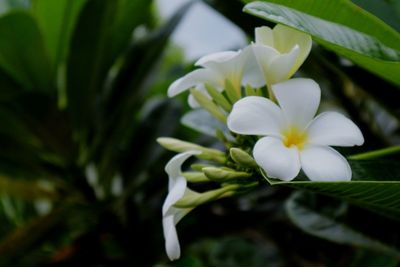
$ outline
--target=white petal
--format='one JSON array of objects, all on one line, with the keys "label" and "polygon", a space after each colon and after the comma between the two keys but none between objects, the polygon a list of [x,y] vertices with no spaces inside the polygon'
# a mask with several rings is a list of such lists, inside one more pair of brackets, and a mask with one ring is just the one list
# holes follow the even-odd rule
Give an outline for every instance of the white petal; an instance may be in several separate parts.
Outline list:
[{"label": "white petal", "polygon": [[183,77],[175,81],[169,86],[168,91],[168,97],[172,97],[179,94],[180,93],[193,87],[195,87],[200,84],[208,83],[214,86],[220,86],[219,78],[217,74],[210,70],[204,69],[198,69],[189,73]]},{"label": "white petal", "polygon": [[240,87],[243,75],[247,65],[250,59],[253,59],[252,51],[250,45],[244,49],[235,53],[237,54],[233,55],[234,56],[224,58],[224,60],[216,61],[209,61],[206,63],[206,67],[214,72],[219,75],[219,79],[220,83],[224,84],[225,80],[229,80],[235,88]]},{"label": "white petal", "polygon": [[280,55],[278,51],[277,51],[273,48],[268,46],[256,44],[252,44],[251,46],[254,56],[261,71],[264,77],[266,83],[269,83],[269,79],[270,65],[273,60]]},{"label": "white petal", "polygon": [[351,181],[351,169],[346,159],[340,154],[335,150],[327,146],[323,146],[309,145],[304,148],[300,153],[300,157],[301,165],[303,170],[310,180],[315,181]]},{"label": "white petal", "polygon": [[170,191],[174,184],[176,179],[181,176],[181,167],[182,165],[190,156],[199,154],[202,152],[198,151],[192,150],[191,151],[187,151],[183,153],[180,153],[174,156],[167,164],[165,168],[165,170],[169,177],[169,189]]},{"label": "white petal", "polygon": [[232,58],[238,54],[240,52],[234,51],[222,51],[224,52],[219,52],[207,55],[200,58],[195,64],[195,66],[198,66],[207,67],[209,62],[218,62],[216,63],[224,62],[231,59]]},{"label": "white petal", "polygon": [[178,259],[180,256],[180,246],[178,238],[174,221],[174,216],[172,215],[168,215],[170,216],[163,217],[163,222],[162,220],[165,243],[165,248],[168,256],[171,261],[174,260]]},{"label": "white petal", "polygon": [[174,181],[164,202],[162,209],[163,215],[166,215],[174,204],[184,196],[187,186],[187,182],[185,178],[181,176],[177,177],[179,178],[174,179]]},{"label": "white petal", "polygon": [[278,106],[267,98],[255,96],[250,96],[241,99],[235,103],[230,114],[229,114],[227,122],[228,128],[233,132],[246,135],[274,135],[279,136],[282,122],[283,122],[281,111]]},{"label": "white petal", "polygon": [[274,41],[272,29],[266,26],[261,26],[263,27],[259,27],[255,28],[255,43],[272,47],[274,46]]},{"label": "white petal", "polygon": [[362,134],[360,130],[352,121],[341,114],[336,112],[326,112],[320,114],[312,121],[307,130],[308,136],[308,142],[313,144],[333,146],[348,146],[361,145],[365,142]]},{"label": "white petal", "polygon": [[319,85],[314,81],[310,79],[299,78],[295,78],[272,86],[273,92],[290,126],[297,127],[302,131],[313,118],[319,106],[321,91]]},{"label": "white petal", "polygon": [[301,65],[307,57],[311,49],[312,44],[312,40],[310,35],[301,32],[286,26],[279,24],[274,27],[273,31],[274,47],[282,53],[288,53],[295,45],[299,46],[300,50],[295,62],[290,72],[289,71],[289,76],[293,75]]},{"label": "white petal", "polygon": [[273,137],[264,137],[257,142],[254,147],[253,152],[254,159],[256,160],[257,164],[261,166],[265,171],[269,177],[276,178],[287,181],[294,179],[298,174],[300,170],[300,166],[298,149],[294,146],[290,147],[291,148],[286,147],[280,139]]},{"label": "white petal", "polygon": [[188,97],[188,104],[192,109],[196,109],[201,107],[201,106],[193,96],[191,93]]},{"label": "white petal", "polygon": [[260,68],[254,55],[253,51],[250,51],[249,56],[248,54],[248,59],[244,68],[244,72],[241,84],[245,86],[249,85],[253,87],[254,88],[259,88],[264,86],[265,82],[264,75]]},{"label": "white petal", "polygon": [[286,80],[290,78],[289,74],[294,65],[299,52],[299,48],[296,44],[293,48],[289,53],[283,54],[280,55],[276,57],[271,61],[267,76],[268,76],[268,84],[272,85]]}]

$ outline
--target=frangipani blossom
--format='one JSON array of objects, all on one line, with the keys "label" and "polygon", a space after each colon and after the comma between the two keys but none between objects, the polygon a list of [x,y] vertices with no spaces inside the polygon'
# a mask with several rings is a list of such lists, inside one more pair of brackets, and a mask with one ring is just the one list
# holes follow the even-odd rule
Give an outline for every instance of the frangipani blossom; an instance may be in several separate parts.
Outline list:
[{"label": "frangipani blossom", "polygon": [[[226,80],[228,80],[239,93],[241,85],[246,85],[248,84],[256,88],[261,87],[265,84],[261,73],[259,69],[253,53],[249,46],[244,49],[237,51],[228,51],[220,52],[208,55],[201,58],[194,65],[201,67],[189,73],[171,84],[168,89],[168,96],[172,97],[194,87],[201,90],[206,93],[203,85],[208,84],[214,87],[221,92],[224,90]],[[192,107],[198,105],[189,97],[189,103]]]},{"label": "frangipani blossom", "polygon": [[304,61],[311,50],[312,42],[310,35],[295,30],[283,25],[278,24],[272,29],[266,26],[260,27],[255,29],[255,42],[252,47],[254,54],[259,66],[262,71],[266,84],[270,86],[288,79],[294,74]]},{"label": "frangipani blossom", "polygon": [[165,241],[165,246],[167,254],[170,260],[177,260],[180,256],[180,247],[176,229],[176,225],[184,216],[190,212],[193,208],[178,208],[173,206],[186,195],[194,192],[188,188],[186,179],[182,176],[181,167],[184,162],[192,155],[200,154],[200,151],[188,151],[176,155],[166,164],[165,170],[169,177],[168,191],[169,191],[162,208],[163,222],[162,221]]},{"label": "frangipani blossom", "polygon": [[364,141],[363,135],[357,126],[349,119],[337,112],[324,112],[314,118],[320,102],[320,89],[317,83],[310,79],[297,78],[273,85],[272,90],[278,102],[279,106],[267,98],[254,96],[246,97],[236,102],[228,118],[228,127],[233,132],[244,135],[258,135],[265,136],[258,140],[253,149],[253,155],[258,165],[262,167],[269,177],[276,178],[287,181],[294,179],[302,168],[305,174],[313,181],[351,181],[351,169],[346,159],[330,146],[347,146],[362,145]]}]

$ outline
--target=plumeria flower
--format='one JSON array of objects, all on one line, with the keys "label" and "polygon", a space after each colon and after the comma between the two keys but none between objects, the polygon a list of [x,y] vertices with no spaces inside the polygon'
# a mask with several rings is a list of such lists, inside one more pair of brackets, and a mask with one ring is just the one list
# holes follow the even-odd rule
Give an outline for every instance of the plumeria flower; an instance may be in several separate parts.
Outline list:
[{"label": "plumeria flower", "polygon": [[169,177],[169,182],[168,187],[169,193],[162,207],[163,223],[162,221],[165,241],[165,246],[167,254],[170,260],[177,260],[180,256],[180,247],[176,229],[176,225],[184,216],[190,212],[193,208],[178,208],[173,206],[186,195],[194,192],[188,188],[186,179],[182,176],[181,167],[182,165],[190,156],[202,153],[198,151],[188,151],[176,155],[166,164],[165,170]]},{"label": "plumeria flower", "polygon": [[[201,90],[205,93],[204,85],[208,84],[214,87],[221,92],[224,88],[227,79],[239,93],[241,85],[246,85],[248,84],[256,88],[261,87],[264,85],[263,77],[258,67],[250,46],[249,46],[244,49],[237,51],[227,51],[210,54],[199,59],[195,64],[197,66],[202,67],[189,73],[188,74],[172,83],[168,89],[168,96],[172,97],[194,87]],[[198,107],[195,101],[191,96],[189,99],[189,104],[193,107]]]},{"label": "plumeria flower", "polygon": [[312,42],[310,35],[295,30],[283,25],[278,24],[272,29],[266,26],[255,28],[255,42],[252,47],[254,54],[259,66],[262,71],[265,81],[268,86],[287,80],[294,74],[304,61],[311,50]]},{"label": "plumeria flower", "polygon": [[300,168],[312,181],[351,181],[351,169],[346,159],[330,146],[347,146],[362,145],[364,141],[363,135],[357,126],[349,119],[337,112],[324,112],[314,118],[319,105],[321,92],[317,83],[310,79],[296,78],[271,86],[279,106],[267,98],[254,96],[246,97],[236,102],[228,118],[228,127],[233,132],[244,135],[258,135],[265,136],[258,140],[253,149],[253,155],[257,163],[270,177],[288,181],[293,179],[299,174]]}]

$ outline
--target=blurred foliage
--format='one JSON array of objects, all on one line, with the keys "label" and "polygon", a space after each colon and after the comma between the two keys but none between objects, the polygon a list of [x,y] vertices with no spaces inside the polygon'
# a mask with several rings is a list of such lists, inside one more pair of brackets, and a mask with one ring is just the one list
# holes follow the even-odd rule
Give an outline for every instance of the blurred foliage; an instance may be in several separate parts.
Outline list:
[{"label": "blurred foliage", "polygon": [[[169,38],[190,6],[184,6],[162,25],[153,12],[154,2],[143,0],[0,0],[0,116],[2,123],[0,129],[0,266],[207,266],[211,267],[268,266],[396,266],[398,261],[398,221],[329,197],[309,193],[292,195],[293,189],[267,186],[240,198],[226,200],[199,208],[178,226],[184,251],[182,260],[168,264],[165,254],[161,228],[161,207],[167,184],[164,166],[170,156],[154,142],[158,136],[176,136],[206,144],[218,145],[212,136],[200,136],[178,124],[184,105],[178,101],[165,99],[166,88],[175,79],[184,74],[189,67],[182,64],[182,51],[169,43]],[[335,107],[347,113],[362,129],[367,141],[364,150],[399,143],[400,91],[398,86],[346,60],[322,46],[316,46],[299,75],[312,77],[322,85],[325,107]],[[251,37],[255,26],[270,23],[241,12],[244,5],[241,1],[206,0],[207,4],[235,23]],[[400,15],[397,1],[354,1],[398,30]],[[349,241],[339,238],[357,235]]]}]

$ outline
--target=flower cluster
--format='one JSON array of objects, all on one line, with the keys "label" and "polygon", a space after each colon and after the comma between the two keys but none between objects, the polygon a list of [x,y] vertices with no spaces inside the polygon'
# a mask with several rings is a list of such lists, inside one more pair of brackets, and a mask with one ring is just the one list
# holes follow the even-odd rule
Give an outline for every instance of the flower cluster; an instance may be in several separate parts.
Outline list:
[{"label": "flower cluster", "polygon": [[[179,258],[180,250],[175,225],[190,211],[198,205],[221,198],[247,192],[259,184],[263,176],[288,181],[296,178],[301,169],[311,181],[351,181],[351,169],[346,159],[330,146],[347,146],[362,145],[364,141],[361,131],[351,120],[336,112],[324,112],[315,117],[320,103],[321,91],[317,83],[311,79],[301,78],[291,78],[308,56],[312,43],[311,36],[278,24],[275,28],[261,27],[255,29],[255,42],[240,51],[228,51],[212,54],[199,59],[194,65],[200,67],[172,83],[167,93],[171,97],[190,89],[189,104],[192,108],[203,108],[221,122],[226,124],[230,133],[219,132],[218,136],[226,148],[226,152],[171,138],[159,138],[158,142],[167,149],[180,153],[170,160],[166,167],[166,171],[169,176],[169,192],[163,207],[163,224],[167,255],[172,260]],[[204,192],[196,192],[187,187],[192,183],[211,183],[214,189]],[[191,164],[192,171],[182,172],[181,166],[191,155],[206,162]]]}]

